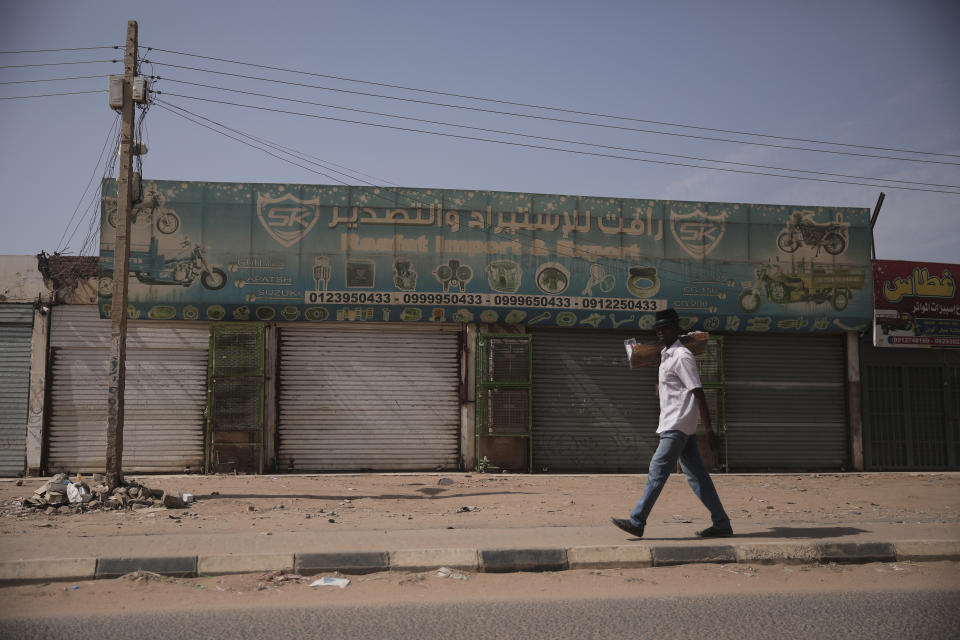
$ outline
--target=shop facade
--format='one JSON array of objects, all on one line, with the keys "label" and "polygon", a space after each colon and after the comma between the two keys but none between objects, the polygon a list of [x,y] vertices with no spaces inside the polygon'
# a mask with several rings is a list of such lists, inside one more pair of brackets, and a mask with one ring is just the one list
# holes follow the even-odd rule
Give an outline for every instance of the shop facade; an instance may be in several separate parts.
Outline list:
[{"label": "shop facade", "polygon": [[[724,426],[725,448],[712,465],[732,470],[843,469],[857,466],[858,408],[851,398],[858,353],[850,342],[871,320],[868,210],[683,202],[495,192],[150,181],[132,219],[130,276],[132,406],[128,461],[139,469],[340,471],[498,468],[535,471],[643,471],[656,444],[655,370],[629,370],[621,343],[627,336],[650,340],[654,311],[669,306],[679,309],[686,330],[711,333],[710,349],[699,361],[715,422]],[[94,367],[106,345],[69,312],[54,313],[51,334],[51,394],[47,457],[54,467],[93,463],[99,443],[80,456],[75,440],[99,415],[59,409],[69,397],[91,397],[76,386],[104,375]],[[105,182],[97,310],[103,327],[110,315],[116,183]],[[138,395],[138,387],[179,396],[180,404]],[[160,406],[170,408],[168,422],[152,411]]]},{"label": "shop facade", "polygon": [[866,468],[872,470],[960,470],[960,292],[955,277],[960,277],[960,264],[878,260],[874,262],[874,318],[872,334],[864,335],[861,342],[863,389],[864,452]]}]

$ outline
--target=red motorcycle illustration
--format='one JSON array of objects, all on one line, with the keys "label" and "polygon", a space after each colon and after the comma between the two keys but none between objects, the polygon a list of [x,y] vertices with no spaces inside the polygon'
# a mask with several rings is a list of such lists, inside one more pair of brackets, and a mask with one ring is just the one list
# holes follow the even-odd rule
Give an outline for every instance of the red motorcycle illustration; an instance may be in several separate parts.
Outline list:
[{"label": "red motorcycle illustration", "polygon": [[789,253],[795,253],[801,245],[817,248],[817,256],[822,248],[832,255],[838,255],[844,252],[847,245],[847,230],[850,224],[842,222],[842,216],[838,213],[835,220],[825,223],[818,223],[813,220],[813,212],[807,211],[799,211],[791,214],[787,227],[777,236],[777,245],[780,250]]}]

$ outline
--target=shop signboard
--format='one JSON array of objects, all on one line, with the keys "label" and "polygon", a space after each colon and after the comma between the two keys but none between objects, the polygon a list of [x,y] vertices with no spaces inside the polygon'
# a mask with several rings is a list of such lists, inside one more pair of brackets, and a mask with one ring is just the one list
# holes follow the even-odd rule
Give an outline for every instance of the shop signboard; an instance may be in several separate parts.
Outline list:
[{"label": "shop signboard", "polygon": [[[138,318],[195,320],[465,322],[604,328],[651,329],[655,311],[670,305],[680,310],[686,329],[738,332],[833,332],[868,328],[871,316],[868,209],[644,200],[505,192],[308,185],[145,181],[144,196],[133,212],[128,313]],[[100,310],[110,316],[116,208],[116,181],[103,183]]]},{"label": "shop signboard", "polygon": [[878,347],[960,347],[960,295],[956,278],[960,276],[960,265],[956,264],[904,261],[874,261],[874,345]]}]

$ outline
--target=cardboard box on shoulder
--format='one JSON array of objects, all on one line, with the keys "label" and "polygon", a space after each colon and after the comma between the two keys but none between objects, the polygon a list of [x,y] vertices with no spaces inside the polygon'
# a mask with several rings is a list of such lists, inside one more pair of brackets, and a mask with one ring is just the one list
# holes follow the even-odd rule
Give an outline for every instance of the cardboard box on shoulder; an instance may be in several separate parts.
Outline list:
[{"label": "cardboard box on shoulder", "polygon": [[[639,343],[632,338],[624,342],[630,368],[635,369],[648,367],[659,366],[662,346],[659,342],[651,342]],[[681,343],[688,348],[696,356],[704,354],[709,338],[709,332],[695,331],[680,336]]]}]

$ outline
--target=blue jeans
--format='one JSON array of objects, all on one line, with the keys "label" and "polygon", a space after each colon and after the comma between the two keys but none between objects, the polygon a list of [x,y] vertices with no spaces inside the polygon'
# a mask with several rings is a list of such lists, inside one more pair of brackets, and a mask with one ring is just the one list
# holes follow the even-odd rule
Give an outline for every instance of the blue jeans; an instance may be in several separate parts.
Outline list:
[{"label": "blue jeans", "polygon": [[729,526],[729,518],[724,510],[715,487],[699,453],[696,435],[689,435],[673,429],[660,433],[660,443],[650,462],[649,473],[642,498],[630,514],[630,519],[633,524],[642,527],[646,525],[647,519],[669,476],[675,467],[678,460],[691,488],[704,505],[710,512],[712,521],[715,526]]}]

